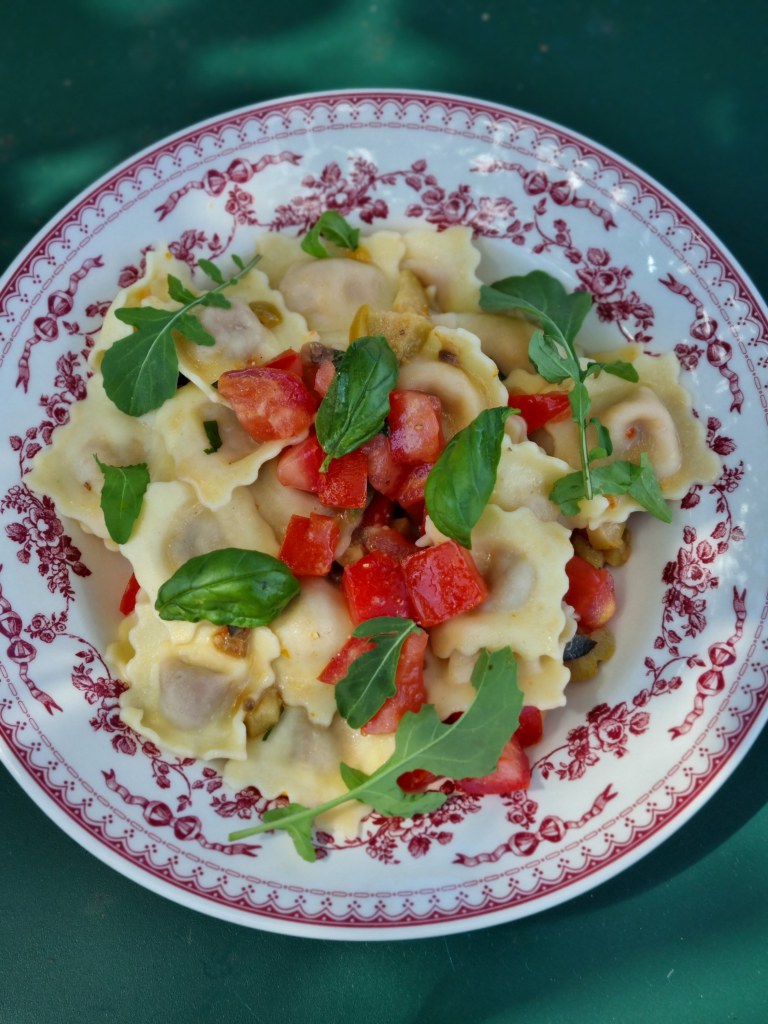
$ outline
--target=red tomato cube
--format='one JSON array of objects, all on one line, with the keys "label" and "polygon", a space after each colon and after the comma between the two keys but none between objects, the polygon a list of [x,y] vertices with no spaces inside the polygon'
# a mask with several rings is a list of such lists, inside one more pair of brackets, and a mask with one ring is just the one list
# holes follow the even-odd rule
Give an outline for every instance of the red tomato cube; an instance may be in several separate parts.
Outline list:
[{"label": "red tomato cube", "polygon": [[389,438],[382,434],[377,434],[362,446],[361,450],[365,452],[368,460],[368,479],[373,489],[394,500],[407,474],[407,469],[394,461],[390,447]]},{"label": "red tomato cube", "polygon": [[387,699],[381,708],[361,730],[363,734],[381,734],[395,732],[404,714],[409,711],[417,712],[426,701],[427,697],[423,675],[424,655],[428,640],[426,633],[420,633],[408,635],[403,646],[398,663],[395,680],[396,690],[395,695]]},{"label": "red tomato cube", "polygon": [[408,514],[411,519],[420,526],[423,522],[425,510],[425,485],[434,463],[423,463],[410,468],[401,482],[399,487],[394,495],[395,499]]},{"label": "red tomato cube", "polygon": [[299,354],[293,349],[286,349],[277,356],[261,365],[275,369],[280,369],[294,374],[299,377],[302,377],[303,367]]},{"label": "red tomato cube", "polygon": [[317,678],[322,682],[334,685],[346,676],[353,661],[368,650],[372,650],[374,646],[368,639],[351,636],[344,645],[330,660]]},{"label": "red tomato cube", "polygon": [[514,735],[504,747],[497,766],[494,771],[482,777],[457,780],[457,787],[466,793],[475,795],[498,794],[502,795],[529,788],[531,777],[530,764],[519,740]]},{"label": "red tomato cube", "polygon": [[130,614],[134,610],[138,593],[140,587],[135,575],[136,574],[132,574],[126,586],[120,601],[119,610],[124,616]]},{"label": "red tomato cube", "polygon": [[450,540],[440,544],[420,550],[404,559],[402,565],[408,591],[415,613],[415,619],[421,626],[431,627],[478,606],[488,595],[487,587],[469,552],[454,541]]},{"label": "red tomato cube", "polygon": [[395,503],[392,499],[375,490],[363,514],[361,522],[361,526],[379,525],[388,525],[393,521],[394,507]]},{"label": "red tomato cube", "polygon": [[412,619],[412,608],[400,563],[390,555],[382,551],[375,551],[344,567],[341,583],[347,602],[352,620],[356,624],[369,619],[382,616],[399,616]]},{"label": "red tomato cube", "polygon": [[367,552],[382,551],[399,562],[406,556],[417,551],[416,545],[391,526],[375,524],[377,525],[363,525],[356,535]]},{"label": "red tomato cube", "polygon": [[332,507],[361,509],[365,507],[367,498],[367,475],[368,461],[364,452],[359,449],[331,461],[326,472],[320,472],[317,494],[322,504]]},{"label": "red tomato cube", "polygon": [[613,576],[608,569],[598,569],[579,556],[575,554],[566,565],[569,587],[564,600],[573,608],[582,631],[588,633],[593,632],[607,623],[616,612],[616,602]]},{"label": "red tomato cube", "polygon": [[312,513],[307,517],[293,514],[289,521],[278,556],[297,576],[325,576],[330,572],[340,534],[340,525],[333,517]]},{"label": "red tomato cube", "polygon": [[414,390],[395,390],[390,393],[389,440],[392,457],[396,463],[411,465],[436,461],[445,445],[442,428],[442,409],[440,400],[434,395]]},{"label": "red tomato cube", "polygon": [[518,727],[514,735],[523,747],[534,745],[541,739],[543,731],[543,718],[541,710],[536,707],[528,705],[524,705],[520,713]]},{"label": "red tomato cube", "polygon": [[219,378],[218,391],[221,396],[232,408],[239,422],[250,436],[258,442],[290,438],[307,430],[311,424],[317,407],[317,400],[297,375],[281,369],[266,367],[250,367],[241,370],[227,371]]},{"label": "red tomato cube", "polygon": [[563,420],[571,416],[571,408],[567,392],[556,391],[537,394],[510,394],[508,405],[519,410],[519,415],[525,420],[528,435],[549,423]]},{"label": "red tomato cube", "polygon": [[318,493],[320,481],[320,466],[326,456],[313,432],[300,444],[288,447],[281,452],[278,460],[277,475],[280,482],[286,486],[313,493]]}]

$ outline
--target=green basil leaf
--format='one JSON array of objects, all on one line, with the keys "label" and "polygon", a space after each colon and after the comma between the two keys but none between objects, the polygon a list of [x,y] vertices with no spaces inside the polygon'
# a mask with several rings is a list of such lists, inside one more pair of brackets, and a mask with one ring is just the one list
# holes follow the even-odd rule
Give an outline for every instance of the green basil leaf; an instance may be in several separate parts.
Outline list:
[{"label": "green basil leaf", "polygon": [[307,841],[308,829],[317,815],[350,799],[356,799],[371,806],[381,814],[402,816],[432,812],[446,800],[445,793],[404,794],[396,780],[405,772],[420,768],[450,778],[480,777],[494,770],[505,745],[516,730],[523,703],[523,694],[517,683],[517,667],[511,650],[507,647],[495,652],[481,651],[472,674],[472,682],[476,690],[472,704],[454,724],[446,725],[440,721],[434,706],[425,704],[418,713],[408,712],[402,718],[395,736],[395,750],[388,760],[370,775],[342,763],[340,770],[348,791],[315,808],[298,807],[295,811],[270,816],[270,820],[230,835],[228,840],[233,841],[276,828],[288,831],[301,853]]},{"label": "green basil leaf", "polygon": [[204,421],[203,426],[209,442],[209,447],[203,450],[205,454],[210,454],[214,453],[220,449],[222,445],[222,441],[220,435],[218,421],[214,420]]},{"label": "green basil leaf", "polygon": [[104,477],[104,482],[101,492],[100,503],[109,535],[116,544],[125,544],[130,537],[135,523],[141,511],[144,495],[150,480],[148,467],[145,463],[128,466],[113,466],[105,464],[94,454],[95,460]]},{"label": "green basil leaf", "polygon": [[136,329],[133,334],[114,343],[104,355],[101,366],[105,392],[118,409],[131,416],[140,416],[159,407],[175,393],[179,367],[173,332],[179,333],[194,343],[207,346],[215,345],[215,340],[191,311],[198,306],[230,307],[229,301],[221,294],[221,290],[234,284],[256,264],[258,256],[246,264],[236,261],[240,269],[233,278],[224,280],[213,289],[196,296],[172,275],[168,275],[169,295],[182,305],[180,309],[170,311],[147,306],[122,308],[115,311],[116,319]]},{"label": "green basil leaf", "polygon": [[482,308],[497,311],[516,309],[529,314],[540,322],[546,333],[561,334],[568,344],[572,344],[592,306],[592,297],[587,291],[575,291],[569,294],[558,280],[545,272],[537,270],[523,276],[513,276],[497,281],[491,286],[481,288],[480,304]]},{"label": "green basil leaf", "polygon": [[353,633],[354,637],[370,639],[374,646],[353,661],[346,676],[335,685],[336,704],[340,714],[352,728],[359,729],[368,722],[380,709],[388,698],[394,695],[396,690],[395,679],[398,662],[403,646],[408,636],[422,631],[411,619],[391,617],[378,617],[366,621],[357,626]]},{"label": "green basil leaf", "polygon": [[329,388],[317,411],[315,426],[318,440],[326,455],[320,471],[325,471],[331,460],[355,450],[381,430],[389,412],[389,394],[396,386],[399,366],[397,358],[383,336],[367,336],[358,339],[351,344],[341,359]]},{"label": "green basil leaf", "polygon": [[262,552],[227,547],[194,557],[186,562],[160,587],[155,607],[162,619],[196,622],[206,620],[215,624],[249,628],[268,625],[299,592],[299,583],[284,563]]},{"label": "green basil leaf", "polygon": [[325,211],[316,222],[301,242],[302,250],[317,258],[326,258],[331,255],[322,242],[322,237],[337,247],[354,250],[358,247],[360,231],[352,228],[342,215],[335,211]]},{"label": "green basil leaf", "polygon": [[505,421],[512,412],[510,408],[497,407],[483,411],[466,427],[451,438],[427,477],[425,492],[426,508],[433,522],[442,533],[454,539],[467,548],[471,548],[471,532],[482,514],[495,485]]}]

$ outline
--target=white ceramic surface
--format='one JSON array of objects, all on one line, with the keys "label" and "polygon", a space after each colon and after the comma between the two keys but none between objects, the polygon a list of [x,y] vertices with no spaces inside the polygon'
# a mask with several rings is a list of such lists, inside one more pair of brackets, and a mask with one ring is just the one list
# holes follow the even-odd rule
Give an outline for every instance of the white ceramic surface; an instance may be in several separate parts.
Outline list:
[{"label": "white ceramic surface", "polygon": [[[765,449],[768,334],[765,307],[734,260],[686,208],[641,172],[582,137],[525,114],[467,98],[373,91],[290,98],[231,113],[180,133],[126,162],[73,202],[24,251],[0,284],[0,395],[4,412],[0,444],[0,755],[20,784],[61,827],[102,860],[155,892],[211,915],[265,929],[306,936],[370,939],[446,934],[515,919],[580,894],[635,861],[687,820],[736,766],[766,718],[768,663],[760,637],[766,613],[766,545],[759,514],[766,499]],[[118,687],[100,656],[118,621],[117,605],[128,568],[24,487],[23,472],[83,391],[84,357],[111,297],[139,274],[142,250],[162,239],[183,259],[247,255],[254,235],[264,230],[303,231],[329,206],[365,227],[466,224],[476,231],[485,280],[542,267],[572,287],[583,283],[597,299],[587,332],[603,348],[629,342],[653,353],[674,350],[724,470],[713,486],[692,488],[669,527],[647,519],[634,533],[635,556],[619,578],[618,653],[593,683],[572,688],[567,708],[548,715],[544,740],[531,751],[534,769],[531,791],[506,798],[455,797],[429,819],[403,822],[372,818],[361,841],[338,847],[330,843],[315,866],[300,860],[283,834],[233,846],[226,835],[256,819],[259,794],[227,792],[213,767],[174,757],[130,733],[116,715]]]}]

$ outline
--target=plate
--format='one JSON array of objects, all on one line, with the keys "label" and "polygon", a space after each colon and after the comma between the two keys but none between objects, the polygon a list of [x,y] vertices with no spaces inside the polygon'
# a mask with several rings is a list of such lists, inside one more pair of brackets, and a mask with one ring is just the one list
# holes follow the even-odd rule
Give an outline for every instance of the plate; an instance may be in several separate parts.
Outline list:
[{"label": "plate", "polygon": [[[766,614],[765,474],[751,472],[765,443],[768,362],[766,309],[736,262],[687,209],[642,172],[581,136],[521,112],[462,97],[396,92],[344,92],[285,99],[243,109],[183,131],[124,163],[75,200],[31,243],[2,280],[0,394],[5,409],[0,490],[0,622],[5,640],[0,670],[0,752],[10,771],[36,802],[75,840],[121,873],[172,900],[228,921],[295,935],[351,939],[406,938],[470,930],[528,915],[582,893],[636,861],[684,823],[728,776],[757,735],[766,717],[768,665],[760,638]],[[589,336],[602,348],[628,343],[653,353],[674,351],[722,471],[712,486],[694,486],[676,509],[672,526],[645,521],[633,533],[635,556],[618,578],[617,654],[592,683],[572,687],[567,708],[549,714],[543,741],[532,750],[532,789],[505,798],[456,797],[430,817],[411,820],[369,818],[361,839],[338,846],[327,840],[314,866],[296,858],[286,835],[259,836],[253,843],[228,844],[227,833],[254,821],[263,802],[255,790],[227,791],[214,767],[172,755],[130,733],[117,716],[119,681],[112,679],[101,655],[115,628],[127,567],[24,487],[24,472],[84,392],[85,356],[116,290],[138,278],[145,249],[163,240],[183,261],[247,253],[257,232],[303,232],[326,207],[337,210],[364,228],[467,225],[475,231],[485,280],[539,267],[595,295]]]}]

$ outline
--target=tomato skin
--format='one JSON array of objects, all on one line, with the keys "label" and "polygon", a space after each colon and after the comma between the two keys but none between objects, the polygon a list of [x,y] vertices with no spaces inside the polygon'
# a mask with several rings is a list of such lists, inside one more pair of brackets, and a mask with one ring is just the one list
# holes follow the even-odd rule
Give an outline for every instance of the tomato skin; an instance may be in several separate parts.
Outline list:
[{"label": "tomato skin", "polygon": [[336,370],[332,360],[326,360],[319,365],[314,375],[312,385],[313,389],[321,398],[325,396],[335,376]]},{"label": "tomato skin", "polygon": [[282,370],[292,373],[298,377],[302,377],[303,365],[299,355],[294,349],[286,349],[277,356],[261,365],[265,367]]},{"label": "tomato skin", "polygon": [[543,719],[542,712],[536,707],[529,705],[524,705],[520,713],[518,727],[515,734],[522,747],[527,747],[535,744],[540,741],[543,731]]},{"label": "tomato skin", "polygon": [[568,393],[559,391],[534,394],[511,394],[508,403],[510,407],[518,409],[520,416],[525,420],[528,435],[549,423],[563,420],[571,416],[571,410]]},{"label": "tomato skin", "polygon": [[120,612],[125,616],[134,611],[137,597],[140,586],[136,578],[135,574],[132,573],[123,593],[119,605]]},{"label": "tomato skin", "polygon": [[371,499],[366,507],[361,520],[361,527],[380,525],[390,525],[393,519],[395,502],[392,499],[375,490]]},{"label": "tomato skin", "polygon": [[353,661],[365,652],[373,649],[374,645],[370,640],[351,636],[343,646],[330,660],[318,677],[319,681],[329,684],[335,684],[346,676]]},{"label": "tomato skin", "polygon": [[284,485],[312,493],[318,493],[320,482],[320,466],[326,456],[313,432],[302,442],[284,449],[278,458],[277,475],[280,482]]},{"label": "tomato skin", "polygon": [[412,467],[402,480],[394,496],[396,500],[407,513],[410,519],[418,525],[422,533],[426,511],[425,500],[425,488],[427,479],[434,463],[424,463]]},{"label": "tomato skin", "polygon": [[424,791],[427,787],[439,777],[424,769],[415,769],[398,776],[397,783],[403,791],[407,793]]},{"label": "tomato skin", "polygon": [[363,621],[380,616],[395,616],[413,618],[412,608],[400,563],[384,551],[378,550],[365,555],[357,561],[345,567],[341,581],[342,589],[346,598],[351,618],[356,625]]},{"label": "tomato skin", "polygon": [[340,534],[340,526],[335,518],[312,512],[309,517],[291,515],[278,556],[297,576],[325,576],[330,572],[334,559],[334,555]]},{"label": "tomato skin", "polygon": [[359,539],[368,554],[380,550],[399,562],[408,555],[418,551],[417,546],[391,526],[375,524],[377,525],[363,526],[359,531]]},{"label": "tomato skin", "polygon": [[396,463],[410,465],[436,461],[445,445],[442,428],[442,408],[440,400],[435,396],[421,391],[396,389],[390,393],[389,442],[392,458]]},{"label": "tomato skin", "polygon": [[376,491],[391,499],[396,500],[399,489],[408,472],[406,468],[396,463],[393,458],[388,437],[382,434],[377,434],[362,446],[361,450],[365,452],[368,460],[368,478],[371,485]]},{"label": "tomato skin", "polygon": [[487,587],[470,554],[452,539],[437,545],[421,549],[405,558],[402,564],[409,596],[413,605],[415,619],[421,626],[431,627],[463,613],[480,604],[488,595]]},{"label": "tomato skin", "polygon": [[531,777],[531,770],[527,755],[517,737],[513,736],[503,748],[497,767],[494,771],[482,777],[457,780],[456,786],[465,793],[476,795],[497,794],[502,795],[529,788]]},{"label": "tomato skin", "polygon": [[427,634],[423,632],[408,635],[402,648],[395,677],[396,691],[395,695],[387,699],[381,708],[361,730],[364,735],[392,733],[396,730],[403,715],[408,711],[417,712],[426,701],[427,697],[423,675],[424,655],[428,640]]},{"label": "tomato skin", "polygon": [[615,613],[616,609],[615,587],[613,577],[609,570],[596,568],[578,555],[574,555],[565,566],[570,586],[565,596],[565,602],[573,608],[578,620],[581,631],[591,633],[606,624]]},{"label": "tomato skin", "polygon": [[320,472],[317,494],[321,503],[330,507],[364,509],[367,499],[367,480],[368,461],[365,453],[359,449],[348,454],[332,460],[326,472]]},{"label": "tomato skin", "polygon": [[232,408],[240,424],[253,439],[259,442],[291,438],[308,429],[312,422],[317,406],[317,399],[306,387],[300,377],[284,370],[262,366],[224,372],[219,379],[218,392]]}]

